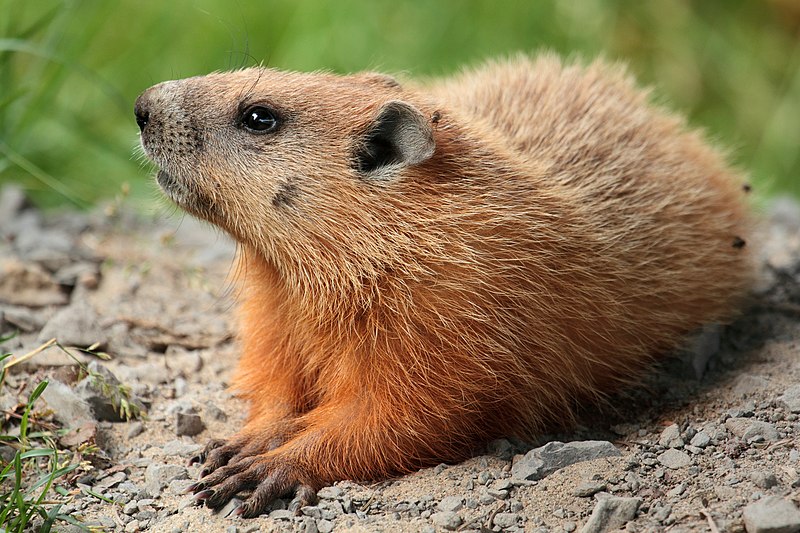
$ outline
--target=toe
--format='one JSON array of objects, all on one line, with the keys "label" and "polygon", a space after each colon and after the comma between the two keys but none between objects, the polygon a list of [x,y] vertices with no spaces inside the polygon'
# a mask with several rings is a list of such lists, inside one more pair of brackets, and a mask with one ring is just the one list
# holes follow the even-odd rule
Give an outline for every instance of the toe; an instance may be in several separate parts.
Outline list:
[{"label": "toe", "polygon": [[192,457],[189,461],[189,466],[196,464],[204,463],[208,456],[209,452],[220,447],[224,445],[226,441],[221,439],[211,439],[206,445],[202,451],[197,455]]},{"label": "toe", "polygon": [[232,476],[222,483],[215,487],[213,494],[206,499],[206,505],[213,509],[220,509],[232,498],[241,491],[252,489],[258,484],[258,480],[254,478],[253,474],[246,472]]},{"label": "toe", "polygon": [[295,491],[295,496],[288,506],[288,509],[297,515],[301,515],[301,509],[306,506],[311,505],[316,501],[316,491],[311,486],[305,485],[299,485]]}]

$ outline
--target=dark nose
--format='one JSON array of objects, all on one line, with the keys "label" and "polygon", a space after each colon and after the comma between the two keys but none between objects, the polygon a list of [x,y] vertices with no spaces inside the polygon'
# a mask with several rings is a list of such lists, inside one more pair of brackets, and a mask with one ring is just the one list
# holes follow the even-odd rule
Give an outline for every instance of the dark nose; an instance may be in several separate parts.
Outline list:
[{"label": "dark nose", "polygon": [[143,132],[149,121],[150,114],[149,109],[149,90],[141,94],[137,99],[135,103],[134,112],[136,118],[136,122],[141,131]]}]

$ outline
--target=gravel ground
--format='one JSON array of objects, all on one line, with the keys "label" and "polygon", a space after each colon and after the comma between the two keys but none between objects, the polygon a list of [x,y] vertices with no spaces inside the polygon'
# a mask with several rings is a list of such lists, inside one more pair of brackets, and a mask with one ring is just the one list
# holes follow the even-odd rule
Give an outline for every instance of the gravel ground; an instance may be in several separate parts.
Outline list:
[{"label": "gravel ground", "polygon": [[[269,514],[250,521],[226,516],[237,502],[218,514],[194,505],[193,498],[182,493],[200,471],[186,462],[208,439],[231,436],[241,424],[244,406],[225,390],[237,357],[231,309],[235,288],[228,275],[235,246],[218,232],[187,217],[141,217],[110,206],[91,214],[68,212],[45,215],[30,207],[19,190],[9,186],[0,191],[0,333],[18,330],[20,334],[0,347],[19,356],[56,337],[62,345],[86,347],[112,355],[109,361],[82,354],[83,361],[115,391],[116,380],[130,387],[130,403],[147,411],[141,420],[122,421],[92,379],[77,380],[76,363],[55,346],[14,367],[0,396],[1,409],[11,412],[41,378],[51,379],[37,418],[71,429],[58,443],[66,450],[96,443],[98,450],[67,486],[67,509],[90,525],[108,531],[305,531],[533,531],[538,532],[663,531],[800,532],[800,356],[800,207],[785,199],[770,205],[759,240],[762,274],[751,308],[731,327],[710,328],[683,353],[662,363],[637,389],[618,394],[603,411],[587,409],[575,430],[527,444],[502,439],[491,444],[485,454],[456,465],[442,465],[379,483],[342,482],[320,491],[317,505],[304,508],[298,518],[285,510],[286,502],[278,500]],[[117,502],[112,505],[88,494],[87,489]]]}]

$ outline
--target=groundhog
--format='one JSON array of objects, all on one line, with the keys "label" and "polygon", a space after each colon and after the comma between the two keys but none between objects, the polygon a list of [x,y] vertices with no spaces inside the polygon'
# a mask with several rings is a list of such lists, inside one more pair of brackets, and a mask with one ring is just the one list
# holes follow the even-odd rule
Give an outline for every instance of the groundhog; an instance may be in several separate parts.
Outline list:
[{"label": "groundhog", "polygon": [[730,321],[745,296],[752,273],[747,243],[750,230],[745,183],[699,133],[688,129],[684,120],[650,104],[647,91],[638,90],[623,67],[598,60],[587,66],[548,55],[491,62],[447,80],[416,83],[377,73],[340,75],[253,68],[161,83],[145,91],[134,105],[144,151],[158,166],[157,182],[172,202],[223,229],[239,242],[242,355],[233,385],[250,406],[247,422],[229,441],[212,441],[196,460],[205,462],[200,481],[189,489],[210,508],[220,508],[238,492],[250,493],[237,513],[255,517],[276,497],[294,496],[293,509],[311,502],[318,488],[342,479],[374,480],[468,457],[491,439],[509,435],[525,439],[570,419],[576,404],[599,401],[623,385],[633,383],[653,358],[676,349],[689,333],[707,323]]}]

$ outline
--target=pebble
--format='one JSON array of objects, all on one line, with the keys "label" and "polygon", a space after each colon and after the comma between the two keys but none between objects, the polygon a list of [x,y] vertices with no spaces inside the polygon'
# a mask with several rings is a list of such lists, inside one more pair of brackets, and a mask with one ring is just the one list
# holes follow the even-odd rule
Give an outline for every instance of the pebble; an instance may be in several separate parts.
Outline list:
[{"label": "pebble", "polygon": [[172,480],[180,480],[188,478],[188,473],[186,467],[180,465],[152,463],[145,469],[145,488],[148,493],[154,497],[159,496],[163,488],[167,486]]},{"label": "pebble", "polygon": [[789,500],[773,496],[768,496],[745,507],[743,514],[745,528],[748,533],[795,533],[800,531],[800,510]]},{"label": "pebble", "polygon": [[181,436],[194,436],[204,431],[206,427],[199,414],[190,412],[178,411],[175,414],[174,430],[176,435]]},{"label": "pebble", "polygon": [[505,500],[509,495],[509,491],[505,490],[487,489],[486,493],[493,498],[499,500]]},{"label": "pebble", "polygon": [[142,434],[145,430],[143,423],[137,421],[130,423],[127,433],[127,437],[132,438]]},{"label": "pebble", "polygon": [[679,448],[683,446],[684,442],[680,434],[680,427],[676,424],[672,424],[663,430],[658,441],[660,445],[666,448]]},{"label": "pebble", "polygon": [[749,442],[757,437],[761,437],[767,441],[774,441],[778,440],[779,436],[774,424],[749,418],[738,417],[736,418],[730,418],[724,422],[726,429],[736,436],[744,440]]},{"label": "pebble", "polygon": [[607,457],[622,455],[612,443],[605,441],[577,441],[566,443],[555,441],[533,450],[522,456],[516,456],[512,466],[511,473],[512,479],[525,480],[538,480],[560,469],[575,463]]},{"label": "pebble", "polygon": [[87,401],[79,396],[71,387],[55,379],[51,379],[42,394],[42,397],[53,411],[53,416],[66,427],[78,427],[84,423],[94,421],[95,419],[92,409]]},{"label": "pebble", "polygon": [[667,492],[667,496],[671,498],[675,498],[680,496],[685,492],[686,488],[686,484],[684,483],[680,483],[672,489]]},{"label": "pebble", "polygon": [[316,526],[319,532],[320,533],[328,533],[332,532],[334,527],[332,522],[328,520],[323,519],[316,522]]},{"label": "pebble", "polygon": [[750,479],[753,484],[760,488],[764,489],[768,489],[773,487],[777,485],[778,483],[776,476],[771,472],[758,471],[754,471],[750,473]]},{"label": "pebble", "polygon": [[591,515],[581,531],[581,533],[601,533],[622,528],[626,523],[635,518],[638,509],[642,502],[640,498],[629,498],[609,496],[598,501],[593,510]]},{"label": "pebble", "polygon": [[445,497],[438,503],[437,508],[440,511],[445,511],[454,512],[460,510],[463,506],[463,498],[456,496],[449,496]]},{"label": "pebble", "polygon": [[100,318],[92,306],[84,302],[74,302],[59,310],[49,319],[37,337],[37,342],[43,343],[52,338],[56,338],[63,345],[84,348],[97,344],[101,347],[105,345],[108,339],[105,331],[100,325]]},{"label": "pebble", "polygon": [[37,331],[42,328],[45,322],[41,316],[28,309],[21,307],[5,307],[0,315],[0,327],[4,321],[23,332],[30,332]]},{"label": "pebble", "polygon": [[28,307],[42,307],[52,305],[63,305],[68,303],[68,298],[59,285],[45,269],[34,263],[23,263],[16,259],[0,259],[0,302]]},{"label": "pebble", "polygon": [[784,391],[784,393],[777,399],[781,404],[792,413],[800,413],[800,385],[793,385]]},{"label": "pebble", "polygon": [[494,517],[493,523],[501,528],[505,529],[516,526],[520,519],[520,514],[514,513],[500,512],[502,513],[497,513]]},{"label": "pebble", "polygon": [[323,499],[331,500],[340,499],[344,494],[344,490],[337,486],[322,487],[317,493],[318,498]]},{"label": "pebble", "polygon": [[445,511],[434,513],[430,516],[430,520],[437,526],[447,530],[454,530],[460,526],[462,522],[461,518],[457,513],[450,511]]},{"label": "pebble", "polygon": [[[99,420],[116,422],[124,420],[118,409],[121,397],[119,388],[120,382],[114,374],[106,367],[95,361],[88,363],[89,374],[75,386],[75,393],[89,404],[95,417]],[[131,397],[126,400],[140,411],[144,411],[144,405],[136,397]]]},{"label": "pebble", "polygon": [[685,467],[691,464],[691,459],[689,455],[682,451],[674,449],[669,449],[658,456],[658,462],[664,466],[671,469],[677,469]]},{"label": "pebble", "polygon": [[167,457],[176,456],[187,457],[191,457],[197,454],[203,448],[199,444],[192,442],[186,442],[182,440],[176,439],[164,444],[162,448],[163,455]]},{"label": "pebble", "polygon": [[698,431],[692,438],[689,445],[699,448],[704,448],[710,444],[711,440],[710,436],[704,431]]},{"label": "pebble", "polygon": [[607,489],[607,485],[604,481],[601,480],[597,481],[590,481],[582,483],[575,488],[572,492],[574,496],[581,497],[590,497],[599,492]]},{"label": "pebble", "polygon": [[302,521],[303,527],[302,529],[303,533],[318,533],[318,529],[315,520],[311,518],[307,517]]}]

